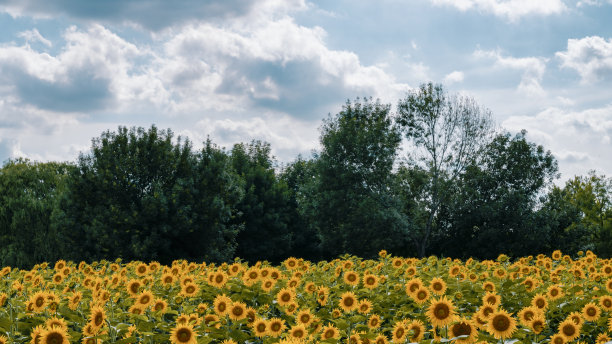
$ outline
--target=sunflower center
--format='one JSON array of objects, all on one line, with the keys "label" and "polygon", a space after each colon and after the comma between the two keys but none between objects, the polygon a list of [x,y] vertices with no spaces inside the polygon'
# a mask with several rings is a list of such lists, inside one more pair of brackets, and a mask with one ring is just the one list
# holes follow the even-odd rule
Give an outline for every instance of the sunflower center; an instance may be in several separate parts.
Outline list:
[{"label": "sunflower center", "polygon": [[597,312],[596,311],[594,308],[588,308],[586,312],[587,314],[587,315],[591,316],[595,316]]},{"label": "sunflower center", "polygon": [[186,289],[187,293],[189,293],[190,294],[195,292],[195,287],[191,286],[188,286]]},{"label": "sunflower center", "polygon": [[327,338],[332,338],[334,335],[335,334],[333,329],[330,329],[325,332],[324,338],[329,339]]},{"label": "sunflower center", "polygon": [[103,321],[103,317],[102,314],[98,313],[98,315],[97,313],[94,319],[94,322],[96,326],[100,326],[101,325]]},{"label": "sunflower center", "polygon": [[504,315],[498,315],[493,318],[493,327],[498,331],[503,332],[507,330],[510,326],[510,322],[508,318]]},{"label": "sunflower center", "polygon": [[47,337],[46,343],[51,344],[60,344],[63,342],[63,338],[62,334],[54,332],[54,333],[49,334]]},{"label": "sunflower center", "polygon": [[281,295],[281,300],[285,302],[289,302],[291,299],[291,295],[289,293],[285,293]]},{"label": "sunflower center", "polygon": [[298,329],[293,332],[293,337],[298,338],[302,338],[304,335],[304,331],[302,329]]},{"label": "sunflower center", "polygon": [[419,334],[420,336],[421,330],[419,326],[414,326],[409,329],[413,331],[413,338],[418,338]]},{"label": "sunflower center", "polygon": [[470,335],[472,331],[471,327],[468,325],[464,323],[456,323],[452,328],[452,332],[455,337],[463,335]]},{"label": "sunflower center", "polygon": [[232,309],[232,313],[236,316],[241,316],[244,312],[244,310],[240,307],[235,307]]},{"label": "sunflower center", "polygon": [[535,315],[533,311],[526,311],[524,314],[524,319],[528,321],[530,321],[534,316]]},{"label": "sunflower center", "polygon": [[535,303],[537,307],[542,308],[545,306],[545,301],[542,299],[538,299]]},{"label": "sunflower center", "polygon": [[354,303],[354,299],[349,297],[344,300],[344,305],[348,307],[352,306]]},{"label": "sunflower center", "polygon": [[224,282],[223,281],[223,276],[221,275],[217,275],[215,278],[215,282],[218,283]]},{"label": "sunflower center", "polygon": [[36,299],[35,303],[37,307],[42,307],[42,304],[43,306],[45,300],[43,300],[45,299],[44,298],[40,298],[40,297]]},{"label": "sunflower center", "polygon": [[396,334],[395,332],[397,338],[402,338],[405,332],[403,328],[399,328],[396,332]]},{"label": "sunflower center", "polygon": [[562,330],[563,334],[569,337],[573,336],[576,332],[576,328],[572,325],[570,324],[566,324],[568,325],[563,326]]},{"label": "sunflower center", "polygon": [[426,298],[427,294],[425,291],[421,291],[417,294],[417,298],[420,300],[422,300]]},{"label": "sunflower center", "polygon": [[348,275],[347,279],[351,282],[354,282],[356,280],[356,276],[352,274]]},{"label": "sunflower center", "polygon": [[271,327],[270,327],[273,332],[277,332],[280,331],[281,327],[281,324],[277,322],[274,323],[273,324],[272,322]]},{"label": "sunflower center", "polygon": [[300,320],[302,323],[308,323],[310,319],[310,315],[306,314],[302,314],[304,315],[301,315]]},{"label": "sunflower center", "polygon": [[371,326],[376,326],[378,323],[378,319],[376,318],[372,318],[370,322]]},{"label": "sunflower center", "polygon": [[140,303],[143,304],[148,304],[150,300],[150,297],[147,295],[145,295],[141,297]]},{"label": "sunflower center", "polygon": [[177,338],[178,338],[180,342],[185,343],[189,341],[191,337],[191,331],[187,329],[180,329],[177,333]]},{"label": "sunflower center", "polygon": [[373,285],[375,283],[375,279],[371,277],[370,277],[366,279],[366,284],[369,285]]},{"label": "sunflower center", "polygon": [[564,339],[561,337],[555,337],[554,342],[553,340],[553,344],[562,344],[564,343]]},{"label": "sunflower center", "polygon": [[442,289],[442,285],[440,283],[436,283],[433,285],[433,289],[437,291],[443,290]]},{"label": "sunflower center", "polygon": [[261,323],[257,325],[257,328],[258,332],[265,332],[266,328],[266,325],[263,323]]},{"label": "sunflower center", "polygon": [[440,304],[435,307],[435,311],[434,313],[438,319],[444,319],[448,317],[450,312],[449,307],[443,304]]}]

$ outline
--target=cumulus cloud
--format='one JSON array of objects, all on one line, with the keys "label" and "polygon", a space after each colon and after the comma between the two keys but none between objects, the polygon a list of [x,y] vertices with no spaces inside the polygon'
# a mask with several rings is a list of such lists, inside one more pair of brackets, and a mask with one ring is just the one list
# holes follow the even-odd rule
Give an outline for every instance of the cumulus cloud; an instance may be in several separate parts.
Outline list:
[{"label": "cumulus cloud", "polygon": [[87,22],[99,22],[119,24],[133,24],[151,30],[157,31],[169,27],[197,21],[214,21],[219,22],[238,17],[242,17],[261,12],[285,12],[303,9],[307,7],[305,0],[216,0],[210,1],[190,0],[175,2],[161,0],[103,1],[105,2],[72,0],[55,1],[33,0],[0,0],[0,11],[7,12],[14,16],[32,15],[38,17],[51,17],[61,15]]},{"label": "cumulus cloud", "polygon": [[35,28],[31,30],[27,30],[19,33],[18,36],[23,38],[28,42],[38,42],[43,44],[48,47],[51,47],[52,45],[51,41],[48,40],[41,35],[39,31]]},{"label": "cumulus cloud", "polygon": [[612,105],[607,107],[590,109],[582,111],[571,111],[558,108],[549,108],[533,116],[513,116],[503,121],[502,126],[512,131],[527,130],[529,139],[541,144],[552,152],[559,161],[561,171],[566,171],[566,175],[562,176],[563,180],[576,175],[585,174],[594,167],[603,172],[612,170],[612,162],[609,158],[612,147],[611,139],[612,135]]},{"label": "cumulus cloud", "polygon": [[486,13],[490,13],[496,16],[505,18],[511,21],[515,21],[525,16],[532,15],[543,15],[543,16],[563,13],[567,8],[562,0],[540,0],[536,1],[530,0],[430,0],[433,4],[438,5],[452,6],[463,12],[470,10],[474,10]]},{"label": "cumulus cloud", "polygon": [[609,78],[612,74],[612,39],[605,40],[604,38],[597,36],[592,36],[579,39],[568,39],[567,50],[555,54],[561,61],[561,67],[566,68],[573,69],[580,74],[583,83],[589,83],[594,82],[602,78]]},{"label": "cumulus cloud", "polygon": [[449,85],[451,84],[463,82],[464,78],[464,73],[460,71],[453,71],[445,76],[443,82],[444,80],[444,83]]},{"label": "cumulus cloud", "polygon": [[477,50],[473,54],[479,58],[491,58],[495,60],[495,65],[501,68],[505,68],[518,70],[523,72],[520,83],[517,88],[519,92],[529,96],[535,96],[540,97],[546,95],[541,85],[541,81],[546,70],[546,64],[548,59],[541,57],[527,57],[519,58],[508,56],[504,56],[497,50],[489,51]]}]

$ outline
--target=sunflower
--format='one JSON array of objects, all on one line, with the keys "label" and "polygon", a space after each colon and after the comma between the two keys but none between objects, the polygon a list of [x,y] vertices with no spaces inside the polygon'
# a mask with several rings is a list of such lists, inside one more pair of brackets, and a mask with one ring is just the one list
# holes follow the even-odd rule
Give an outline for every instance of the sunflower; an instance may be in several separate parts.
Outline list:
[{"label": "sunflower", "polygon": [[530,327],[535,334],[539,334],[543,331],[546,326],[546,321],[544,315],[540,314],[536,314],[532,319],[528,326],[529,327]]},{"label": "sunflower", "polygon": [[412,331],[412,335],[409,338],[410,342],[419,342],[423,339],[425,332],[425,327],[423,323],[419,320],[414,320],[409,323],[408,323],[406,327],[408,331]]},{"label": "sunflower", "polygon": [[540,314],[542,314],[542,312],[539,308],[532,306],[527,306],[529,307],[525,307],[518,312],[518,318],[520,323],[525,326],[529,326],[529,325],[533,319],[535,317]]},{"label": "sunflower", "polygon": [[276,283],[276,280],[269,278],[262,280],[261,286],[262,290],[269,293],[270,292],[271,292],[274,287]]},{"label": "sunflower", "polygon": [[212,326],[218,329],[221,325],[219,322],[220,319],[219,318],[216,314],[207,314],[206,316],[205,314],[203,321],[206,326]]},{"label": "sunflower", "polygon": [[319,286],[317,292],[317,301],[321,306],[325,306],[327,302],[329,294],[329,290],[328,288],[323,286]]},{"label": "sunflower", "polygon": [[604,295],[599,298],[599,304],[603,310],[607,311],[611,311],[612,309],[612,297],[609,295]]},{"label": "sunflower", "polygon": [[429,287],[434,294],[438,295],[442,295],[446,292],[447,287],[446,283],[441,278],[435,277],[437,278],[433,278],[430,282]]},{"label": "sunflower", "polygon": [[537,294],[532,298],[531,305],[532,305],[542,310],[544,310],[548,308],[548,302],[546,298],[543,294]]},{"label": "sunflower", "polygon": [[279,318],[273,318],[268,321],[268,335],[272,336],[273,337],[279,337],[285,328],[285,321]]},{"label": "sunflower", "polygon": [[358,305],[358,312],[362,314],[368,314],[372,309],[372,304],[369,300],[365,299],[363,300],[361,300]]},{"label": "sunflower", "polygon": [[550,344],[565,344],[566,342],[562,334],[557,333],[552,336],[551,336],[550,340]]},{"label": "sunflower", "polygon": [[338,339],[340,335],[340,333],[338,329],[332,325],[329,325],[324,327],[322,332],[321,334],[321,338],[322,340],[331,339]]},{"label": "sunflower", "polygon": [[228,314],[230,306],[232,302],[231,299],[224,294],[220,295],[217,295],[214,300],[213,304],[215,313],[216,313],[220,316],[224,316]]},{"label": "sunflower", "polygon": [[446,326],[453,322],[455,316],[455,312],[453,303],[445,297],[443,295],[440,299],[432,301],[430,305],[426,314],[431,324],[435,327],[441,327]]},{"label": "sunflower", "polygon": [[382,334],[379,334],[375,339],[374,343],[377,344],[388,344],[388,340],[386,336]]},{"label": "sunflower", "polygon": [[146,308],[153,303],[154,299],[154,295],[149,291],[142,291],[136,298],[136,303],[140,305],[142,308]]},{"label": "sunflower", "polygon": [[286,267],[287,269],[292,270],[296,269],[298,266],[298,262],[297,258],[293,257],[288,257],[283,263]]},{"label": "sunflower", "polygon": [[172,284],[176,281],[175,276],[171,273],[164,273],[161,278],[161,281],[164,286],[167,286]]},{"label": "sunflower", "polygon": [[213,286],[217,288],[222,288],[227,283],[228,279],[228,275],[226,274],[222,271],[217,271],[216,273],[212,274],[212,278],[208,282]]},{"label": "sunflower", "polygon": [[192,282],[188,282],[182,286],[180,294],[181,295],[188,297],[195,297],[199,291],[199,289],[198,285]]},{"label": "sunflower", "polygon": [[177,324],[171,331],[170,339],[171,343],[176,344],[196,344],[197,342],[196,338],[197,334],[196,333],[191,325],[183,325]]},{"label": "sunflower", "polygon": [[70,344],[68,339],[68,335],[65,330],[58,327],[51,327],[53,328],[48,328],[44,330],[41,334],[40,340],[39,344]]},{"label": "sunflower", "polygon": [[295,292],[293,289],[287,288],[282,288],[277,294],[277,295],[276,299],[279,306],[285,306],[294,301],[295,297]]},{"label": "sunflower", "polygon": [[65,319],[55,316],[47,320],[45,323],[46,328],[58,327],[67,332],[68,330],[68,325]]},{"label": "sunflower", "polygon": [[406,282],[406,291],[407,295],[411,296],[417,290],[424,287],[423,283],[421,279],[417,277],[410,280]]},{"label": "sunflower", "polygon": [[[41,325],[37,325],[39,326],[34,327],[31,332],[30,334],[31,338],[31,344],[36,344],[40,343],[40,340],[45,329],[46,328]],[[6,337],[4,342],[0,341],[0,343],[2,343],[7,344]]]},{"label": "sunflower", "polygon": [[448,336],[453,337],[466,336],[468,337],[456,339],[455,343],[460,344],[470,344],[475,342],[478,336],[478,332],[476,328],[471,321],[464,318],[461,318],[454,323],[449,327],[450,335]]},{"label": "sunflower", "polygon": [[364,287],[371,290],[375,289],[378,285],[379,284],[377,276],[372,274],[365,274],[363,278],[363,283]]},{"label": "sunflower", "polygon": [[581,313],[584,319],[588,321],[596,321],[599,319],[601,312],[600,308],[594,303],[590,302],[591,303],[588,303],[582,308]]},{"label": "sunflower", "polygon": [[516,329],[516,321],[511,317],[509,313],[504,310],[500,309],[490,315],[488,321],[488,332],[492,335],[497,339],[510,337]]},{"label": "sunflower", "polygon": [[128,292],[130,296],[135,297],[137,297],[139,293],[139,290],[142,285],[142,281],[141,281],[137,279],[133,279],[129,281],[128,282],[126,286]]},{"label": "sunflower", "polygon": [[380,327],[381,321],[380,317],[378,315],[374,314],[369,317],[367,324],[370,329],[376,329]]},{"label": "sunflower", "polygon": [[501,296],[496,294],[493,292],[487,292],[482,298],[482,302],[483,304],[487,304],[487,303],[494,307],[498,307],[500,305],[501,301]]},{"label": "sunflower", "polygon": [[106,315],[104,310],[103,308],[98,306],[99,307],[93,307],[90,312],[90,323],[95,327],[99,329],[103,326],[106,319]]},{"label": "sunflower", "polygon": [[611,339],[605,332],[599,334],[596,339],[596,344],[600,344],[607,343],[611,341]]},{"label": "sunflower", "polygon": [[167,303],[165,300],[158,298],[154,300],[152,306],[152,311],[155,312],[165,313],[167,309],[168,304]]},{"label": "sunflower", "polygon": [[565,320],[559,324],[558,330],[560,334],[564,337],[565,341],[568,342],[573,341],[573,340],[578,338],[580,334],[580,329],[571,319],[567,319]]},{"label": "sunflower", "polygon": [[359,306],[356,295],[352,292],[346,292],[341,295],[341,299],[339,303],[340,309],[341,307],[344,312],[350,312],[354,310],[358,309]]},{"label": "sunflower", "polygon": [[136,275],[141,276],[141,277],[147,275],[149,268],[148,270],[148,265],[145,263],[141,262],[136,266],[135,271]]},{"label": "sunflower", "polygon": [[101,339],[97,339],[94,337],[83,337],[81,344],[102,344],[102,340]]},{"label": "sunflower", "polygon": [[568,316],[568,319],[571,319],[577,326],[581,327],[584,322],[584,320],[582,316],[582,313],[578,311],[573,311],[575,312],[571,312]]},{"label": "sunflower", "polygon": [[491,314],[495,312],[497,309],[497,308],[489,304],[486,304],[479,308],[478,313],[481,318],[484,319],[488,320]]},{"label": "sunflower", "polygon": [[134,304],[128,308],[128,313],[135,315],[140,315],[144,313],[144,309],[137,304]]},{"label": "sunflower", "polygon": [[354,286],[359,284],[359,274],[356,272],[352,270],[351,270],[344,272],[344,276],[343,278],[345,283],[348,285]]},{"label": "sunflower", "polygon": [[294,301],[292,301],[283,308],[284,312],[288,315],[292,315],[297,309],[299,305]]},{"label": "sunflower", "polygon": [[408,330],[407,330],[405,325],[406,325],[404,321],[399,321],[395,323],[395,324],[392,331],[392,341],[395,343],[399,343],[404,341],[408,334]]},{"label": "sunflower", "polygon": [[547,296],[550,301],[555,300],[560,298],[563,296],[563,292],[561,288],[559,286],[555,285],[551,285],[547,290]]},{"label": "sunflower", "polygon": [[233,302],[231,306],[230,305],[229,315],[230,319],[237,321],[241,320],[246,318],[246,304],[241,302]]},{"label": "sunflower", "polygon": [[266,320],[259,318],[258,317],[251,325],[252,328],[255,336],[261,338],[267,335],[268,331],[268,324]]},{"label": "sunflower", "polygon": [[294,326],[289,330],[289,336],[292,338],[300,339],[304,339],[308,336],[308,332],[306,329],[305,325],[301,324],[298,324]]},{"label": "sunflower", "polygon": [[421,305],[425,303],[430,298],[430,294],[428,289],[424,287],[420,287],[422,288],[417,289],[411,296],[414,301],[418,304]]},{"label": "sunflower", "polygon": [[297,323],[303,325],[307,327],[308,326],[313,322],[314,318],[314,317],[311,313],[310,309],[306,309],[299,312],[298,313],[295,318]]},{"label": "sunflower", "polygon": [[38,291],[29,299],[32,303],[32,311],[36,313],[38,313],[42,312],[47,304],[47,296],[46,292]]},{"label": "sunflower", "polygon": [[485,281],[482,286],[483,290],[490,292],[495,292],[496,288],[495,284],[493,282],[489,281]]}]

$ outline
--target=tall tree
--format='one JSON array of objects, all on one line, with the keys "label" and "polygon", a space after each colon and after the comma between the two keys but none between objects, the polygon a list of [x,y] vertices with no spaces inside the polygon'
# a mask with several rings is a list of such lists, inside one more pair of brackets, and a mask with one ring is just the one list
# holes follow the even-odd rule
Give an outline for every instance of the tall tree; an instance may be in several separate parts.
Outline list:
[{"label": "tall tree", "polygon": [[236,206],[240,214],[235,221],[244,225],[244,230],[239,233],[237,239],[238,246],[236,252],[237,256],[253,263],[264,259],[274,262],[278,262],[288,256],[292,246],[292,236],[288,226],[292,215],[290,205],[290,192],[285,182],[277,177],[273,166],[274,162],[269,144],[259,141],[254,141],[249,144],[235,144],[231,152],[231,158],[233,169],[243,179],[244,197]]},{"label": "tall tree", "polygon": [[68,173],[74,166],[64,163],[51,162],[47,163],[33,162],[26,159],[8,160],[0,170],[0,266],[11,266],[23,268],[27,268],[37,263],[61,258],[64,246],[51,223],[51,217],[58,200],[65,188]]},{"label": "tall tree", "polygon": [[[72,229],[66,239],[73,249],[74,259],[112,259],[119,257],[126,259],[159,260],[166,263],[178,258],[195,259],[226,260],[232,257],[231,244],[225,250],[216,245],[224,245],[232,240],[232,230],[228,227],[228,233],[219,232],[219,223],[226,224],[229,220],[227,214],[240,191],[234,191],[232,178],[227,176],[223,154],[217,150],[208,142],[199,160],[191,151],[191,143],[179,139],[175,145],[172,140],[174,134],[169,130],[159,130],[154,125],[149,129],[119,127],[117,132],[105,131],[100,138],[93,139],[91,153],[79,156],[78,167],[70,176],[68,189],[56,217],[57,225]],[[202,204],[205,200],[218,202],[210,204]],[[208,180],[203,177],[214,177]]]},{"label": "tall tree", "polygon": [[318,174],[316,198],[316,218],[310,219],[317,222],[322,242],[322,251],[329,257],[342,253],[358,254],[362,256],[373,256],[381,248],[392,249],[402,246],[405,238],[406,218],[401,214],[399,202],[389,191],[391,186],[391,174],[401,136],[398,128],[393,122],[390,112],[390,106],[366,99],[361,103],[359,99],[353,103],[348,102],[338,114],[326,120],[321,129],[321,137],[322,151],[318,160]]},{"label": "tall tree", "polygon": [[402,126],[404,134],[413,147],[411,152],[407,157],[410,163],[428,172],[430,177],[426,190],[425,207],[429,213],[424,228],[414,234],[413,238],[421,256],[426,254],[432,232],[435,228],[438,212],[443,202],[454,182],[469,164],[474,160],[492,132],[492,124],[490,111],[481,107],[471,98],[467,97],[449,96],[441,85],[435,85],[429,83],[421,85],[419,89],[409,92],[406,98],[400,101],[398,105],[398,121]]}]

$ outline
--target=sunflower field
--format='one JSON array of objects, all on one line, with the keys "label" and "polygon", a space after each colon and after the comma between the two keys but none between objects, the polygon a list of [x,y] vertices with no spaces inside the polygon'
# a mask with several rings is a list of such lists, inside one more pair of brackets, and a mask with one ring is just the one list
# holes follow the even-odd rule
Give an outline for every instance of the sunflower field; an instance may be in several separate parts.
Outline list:
[{"label": "sunflower field", "polygon": [[496,261],[455,260],[432,257],[422,259],[394,257],[381,250],[378,260],[366,260],[352,256],[315,263],[291,257],[278,266],[261,261],[251,266],[238,260],[231,264],[214,264],[174,261],[169,267],[158,263],[107,261],[77,264],[61,260],[52,265],[43,262],[26,271],[4,266],[0,272],[0,343],[33,343],[56,344],[81,343],[201,343],[347,343],[351,344],[384,343],[545,343],[560,344],[572,342],[597,343],[609,342],[612,331],[612,261],[599,258],[590,251],[573,258],[556,250],[551,256],[523,257],[513,261],[501,254]]}]

